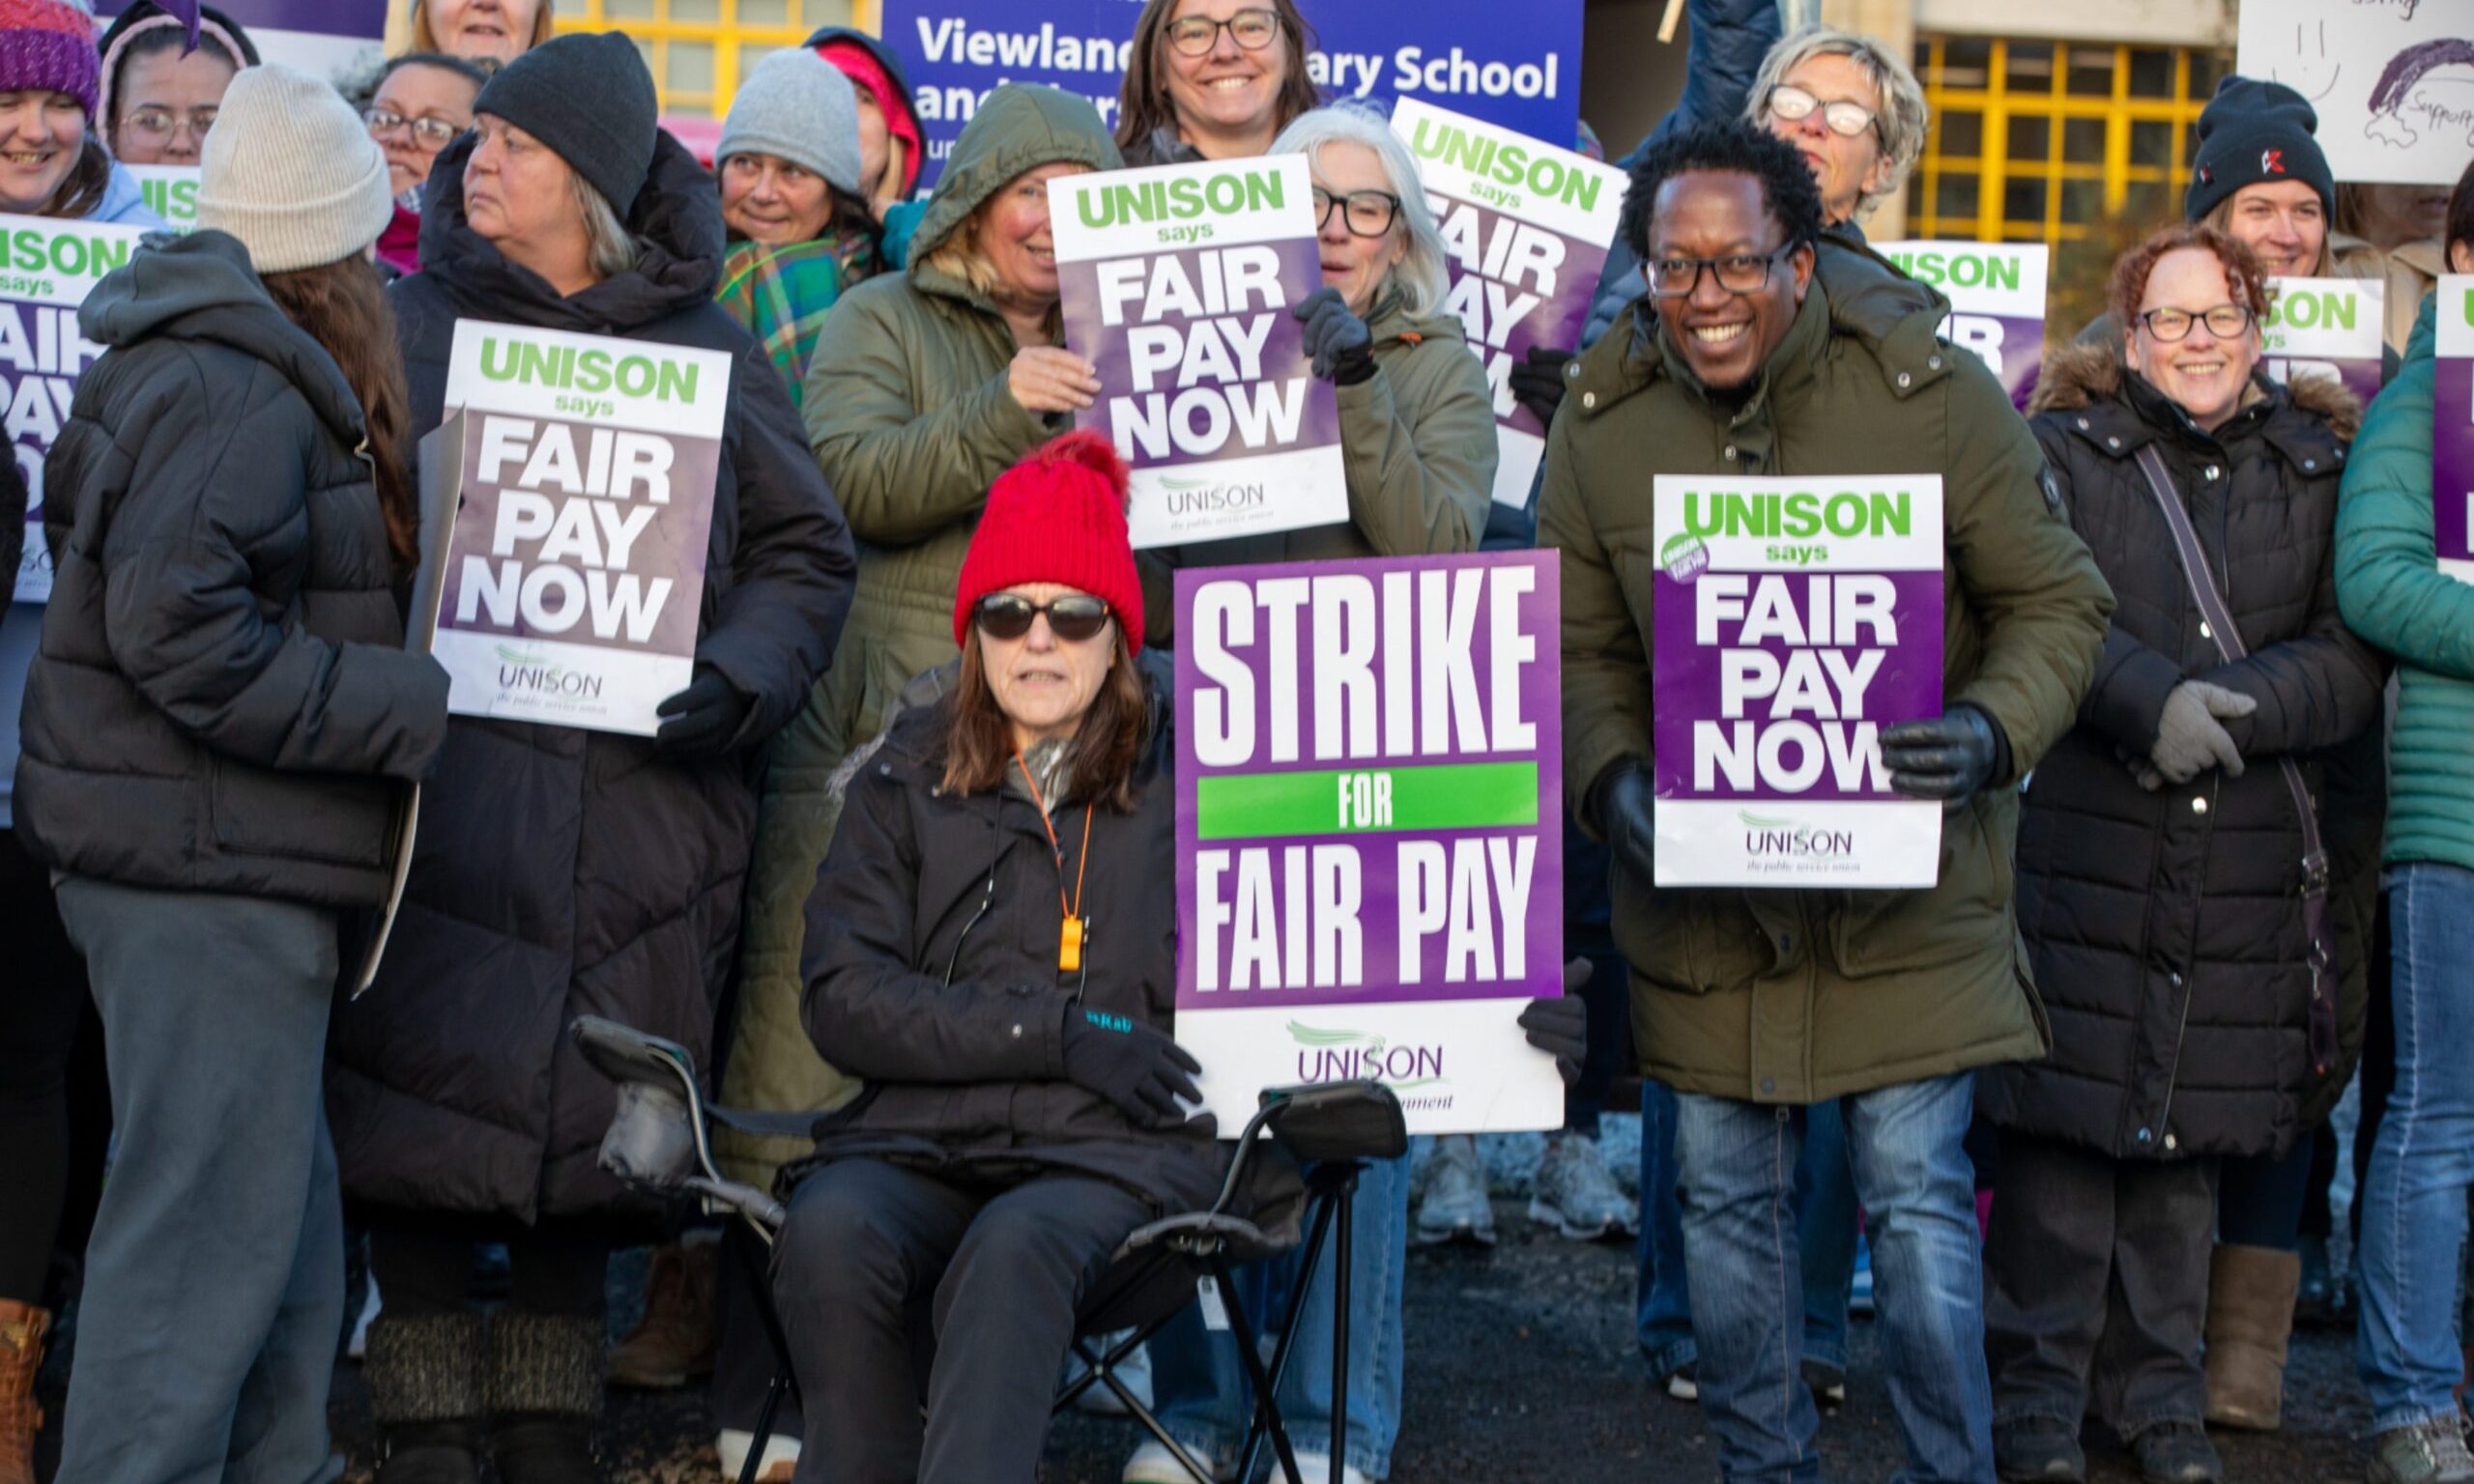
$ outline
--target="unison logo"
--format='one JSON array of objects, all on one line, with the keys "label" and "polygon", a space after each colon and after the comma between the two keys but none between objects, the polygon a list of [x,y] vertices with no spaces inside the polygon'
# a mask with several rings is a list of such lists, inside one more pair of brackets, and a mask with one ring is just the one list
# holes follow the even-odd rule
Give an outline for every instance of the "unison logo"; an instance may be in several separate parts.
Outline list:
[{"label": "unison logo", "polygon": [[1297,1057],[1298,1081],[1313,1084],[1351,1080],[1380,1080],[1397,1091],[1446,1084],[1442,1046],[1394,1044],[1375,1033],[1321,1029],[1292,1019],[1285,1028],[1299,1046]]},{"label": "unison logo", "polygon": [[1746,830],[1746,847],[1748,855],[1803,859],[1842,858],[1854,855],[1855,845],[1853,831],[1820,831],[1799,826],[1792,819],[1766,817],[1740,811],[1739,816]]},{"label": "unison logo", "polygon": [[1199,514],[1261,508],[1267,504],[1267,487],[1262,484],[1223,483],[1206,479],[1165,479],[1160,482],[1165,495],[1166,511],[1173,515]]},{"label": "unison logo", "polygon": [[558,666],[544,653],[530,653],[502,644],[495,647],[500,659],[499,685],[505,691],[593,699],[601,697],[604,681],[602,676]]}]

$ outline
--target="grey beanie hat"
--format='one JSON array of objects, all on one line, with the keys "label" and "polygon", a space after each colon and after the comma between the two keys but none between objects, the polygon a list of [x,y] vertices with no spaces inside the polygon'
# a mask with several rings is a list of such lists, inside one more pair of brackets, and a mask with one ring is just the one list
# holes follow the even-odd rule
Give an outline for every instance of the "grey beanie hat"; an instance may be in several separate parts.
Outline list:
[{"label": "grey beanie hat", "polygon": [[806,47],[776,51],[760,60],[735,94],[713,156],[717,164],[736,154],[759,153],[774,156],[806,169],[846,193],[860,195],[861,156],[858,142],[855,93],[846,73]]},{"label": "grey beanie hat", "polygon": [[242,70],[234,76],[204,144],[196,204],[198,227],[225,232],[242,242],[260,275],[333,264],[364,251],[392,220],[393,199],[384,154],[345,100],[330,84],[277,62]]},{"label": "grey beanie hat", "polygon": [[622,219],[627,216],[649,173],[659,128],[659,108],[654,81],[635,43],[622,33],[562,34],[519,55],[493,75],[475,100],[475,112],[501,118],[545,144],[606,199]]}]

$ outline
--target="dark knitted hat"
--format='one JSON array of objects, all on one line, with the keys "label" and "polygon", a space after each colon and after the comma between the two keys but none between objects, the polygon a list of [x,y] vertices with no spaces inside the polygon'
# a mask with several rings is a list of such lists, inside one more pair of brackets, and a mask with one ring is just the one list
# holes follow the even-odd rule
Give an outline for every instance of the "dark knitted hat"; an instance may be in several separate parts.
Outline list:
[{"label": "dark knitted hat", "polygon": [[660,124],[655,83],[634,43],[618,32],[561,35],[521,54],[495,73],[477,96],[475,113],[495,116],[526,131],[552,150],[606,198],[624,219],[647,178]]},{"label": "dark knitted hat", "polygon": [[2334,214],[2334,177],[2316,137],[2316,111],[2297,91],[2284,84],[2236,76],[2226,76],[2197,123],[2197,154],[2185,200],[2185,219],[2196,223],[2243,186],[2285,180],[2299,181],[2315,188],[2325,212]]}]

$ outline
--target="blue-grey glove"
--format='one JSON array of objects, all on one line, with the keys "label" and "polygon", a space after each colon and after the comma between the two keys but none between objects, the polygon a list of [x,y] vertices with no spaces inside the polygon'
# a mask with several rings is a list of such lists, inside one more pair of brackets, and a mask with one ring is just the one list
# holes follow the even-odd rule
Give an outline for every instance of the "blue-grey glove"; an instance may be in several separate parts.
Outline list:
[{"label": "blue-grey glove", "polygon": [[1370,378],[1376,370],[1371,352],[1372,337],[1368,325],[1350,310],[1338,289],[1326,287],[1304,299],[1291,313],[1304,324],[1303,343],[1315,376],[1341,385],[1354,385]]}]

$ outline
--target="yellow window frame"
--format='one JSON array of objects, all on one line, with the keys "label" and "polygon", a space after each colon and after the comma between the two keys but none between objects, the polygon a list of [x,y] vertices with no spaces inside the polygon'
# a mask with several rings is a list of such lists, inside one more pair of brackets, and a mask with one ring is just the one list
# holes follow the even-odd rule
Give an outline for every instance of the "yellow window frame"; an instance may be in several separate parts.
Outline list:
[{"label": "yellow window frame", "polygon": [[[696,8],[712,12],[699,18],[674,14],[687,8],[687,0],[560,0],[557,28],[561,32],[626,31],[646,52],[665,113],[717,117],[724,113],[740,81],[742,52],[798,45],[820,25],[848,23],[880,35],[882,0],[705,0]],[[676,89],[671,84],[674,48],[708,50],[711,60],[710,89]],[[742,11],[777,18],[741,20]]]}]

